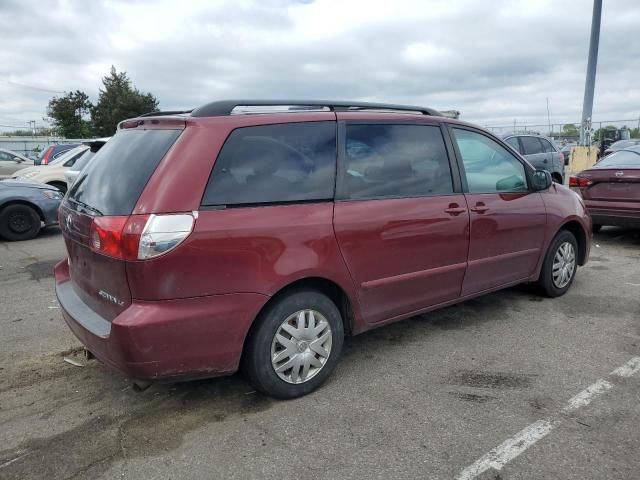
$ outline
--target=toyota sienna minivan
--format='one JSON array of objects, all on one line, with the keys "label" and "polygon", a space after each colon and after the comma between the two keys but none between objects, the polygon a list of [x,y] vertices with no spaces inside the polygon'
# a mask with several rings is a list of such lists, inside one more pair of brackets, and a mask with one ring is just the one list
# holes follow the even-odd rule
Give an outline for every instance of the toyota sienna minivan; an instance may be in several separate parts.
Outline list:
[{"label": "toyota sienna minivan", "polygon": [[68,327],[98,359],[138,382],[200,378],[230,374],[241,368],[257,389],[279,398],[291,398],[312,392],[329,376],[340,358],[344,337],[520,283],[535,282],[546,296],[559,297],[571,287],[578,266],[588,261],[592,223],[580,196],[551,180],[549,172],[535,169],[521,156],[489,132],[422,107],[349,102],[291,101],[220,101],[186,112],[159,112],[121,122],[117,132],[80,175],[62,203],[58,216],[69,256],[55,267],[56,292]]}]

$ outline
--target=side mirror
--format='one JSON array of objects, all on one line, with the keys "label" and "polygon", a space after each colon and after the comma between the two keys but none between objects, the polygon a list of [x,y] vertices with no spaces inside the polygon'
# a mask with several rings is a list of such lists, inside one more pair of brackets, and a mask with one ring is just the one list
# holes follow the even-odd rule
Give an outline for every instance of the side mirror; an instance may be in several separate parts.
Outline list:
[{"label": "side mirror", "polygon": [[534,191],[540,191],[548,189],[553,183],[551,175],[547,170],[536,170],[532,177],[532,186]]},{"label": "side mirror", "polygon": [[13,161],[18,162],[16,163],[21,163],[24,161],[19,157],[13,157]]}]

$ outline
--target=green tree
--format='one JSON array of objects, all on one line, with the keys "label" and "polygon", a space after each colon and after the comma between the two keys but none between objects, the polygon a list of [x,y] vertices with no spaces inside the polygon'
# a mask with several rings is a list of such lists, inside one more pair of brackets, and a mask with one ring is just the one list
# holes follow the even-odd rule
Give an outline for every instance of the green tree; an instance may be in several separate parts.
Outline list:
[{"label": "green tree", "polygon": [[630,137],[636,139],[640,139],[640,128],[632,128],[630,132]]},{"label": "green tree", "polygon": [[579,131],[577,127],[573,124],[566,124],[562,126],[562,134],[566,136],[579,136]]},{"label": "green tree", "polygon": [[95,132],[98,136],[110,136],[115,133],[118,123],[123,120],[158,110],[158,101],[152,94],[141,92],[132,85],[125,71],[118,73],[113,65],[109,75],[102,79],[104,88],[100,88],[98,101],[95,106],[91,109],[92,121]]},{"label": "green tree", "polygon": [[56,97],[52,98],[49,102],[47,112],[58,132],[62,136],[68,138],[84,138],[91,135],[91,125],[87,117],[91,109],[92,105],[87,94],[77,89],[75,92],[71,92],[60,98]]}]

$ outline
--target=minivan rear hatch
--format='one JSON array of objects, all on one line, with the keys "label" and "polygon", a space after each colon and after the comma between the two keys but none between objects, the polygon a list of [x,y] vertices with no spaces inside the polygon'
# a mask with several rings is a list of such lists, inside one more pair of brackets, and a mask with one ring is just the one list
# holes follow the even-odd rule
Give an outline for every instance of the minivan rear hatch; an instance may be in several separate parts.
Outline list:
[{"label": "minivan rear hatch", "polygon": [[70,189],[59,210],[59,219],[69,257],[69,268],[72,285],[79,297],[93,310],[104,318],[110,321],[131,304],[131,296],[126,273],[126,263],[129,257],[128,247],[131,243],[131,232],[140,231],[147,219],[146,215],[137,216],[132,213],[144,188],[161,161],[182,132],[180,128],[167,129],[155,128],[119,129],[117,134],[103,146]]}]

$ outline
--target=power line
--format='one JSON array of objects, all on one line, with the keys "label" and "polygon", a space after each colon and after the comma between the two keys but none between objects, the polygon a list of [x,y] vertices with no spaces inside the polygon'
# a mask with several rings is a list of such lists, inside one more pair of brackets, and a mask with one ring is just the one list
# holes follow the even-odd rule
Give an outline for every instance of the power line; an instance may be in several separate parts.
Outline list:
[{"label": "power line", "polygon": [[0,79],[0,81],[1,81],[8,84],[20,87],[49,93],[55,93],[62,94],[66,92],[62,91],[59,91],[37,87],[21,83],[10,81],[11,80]]}]

